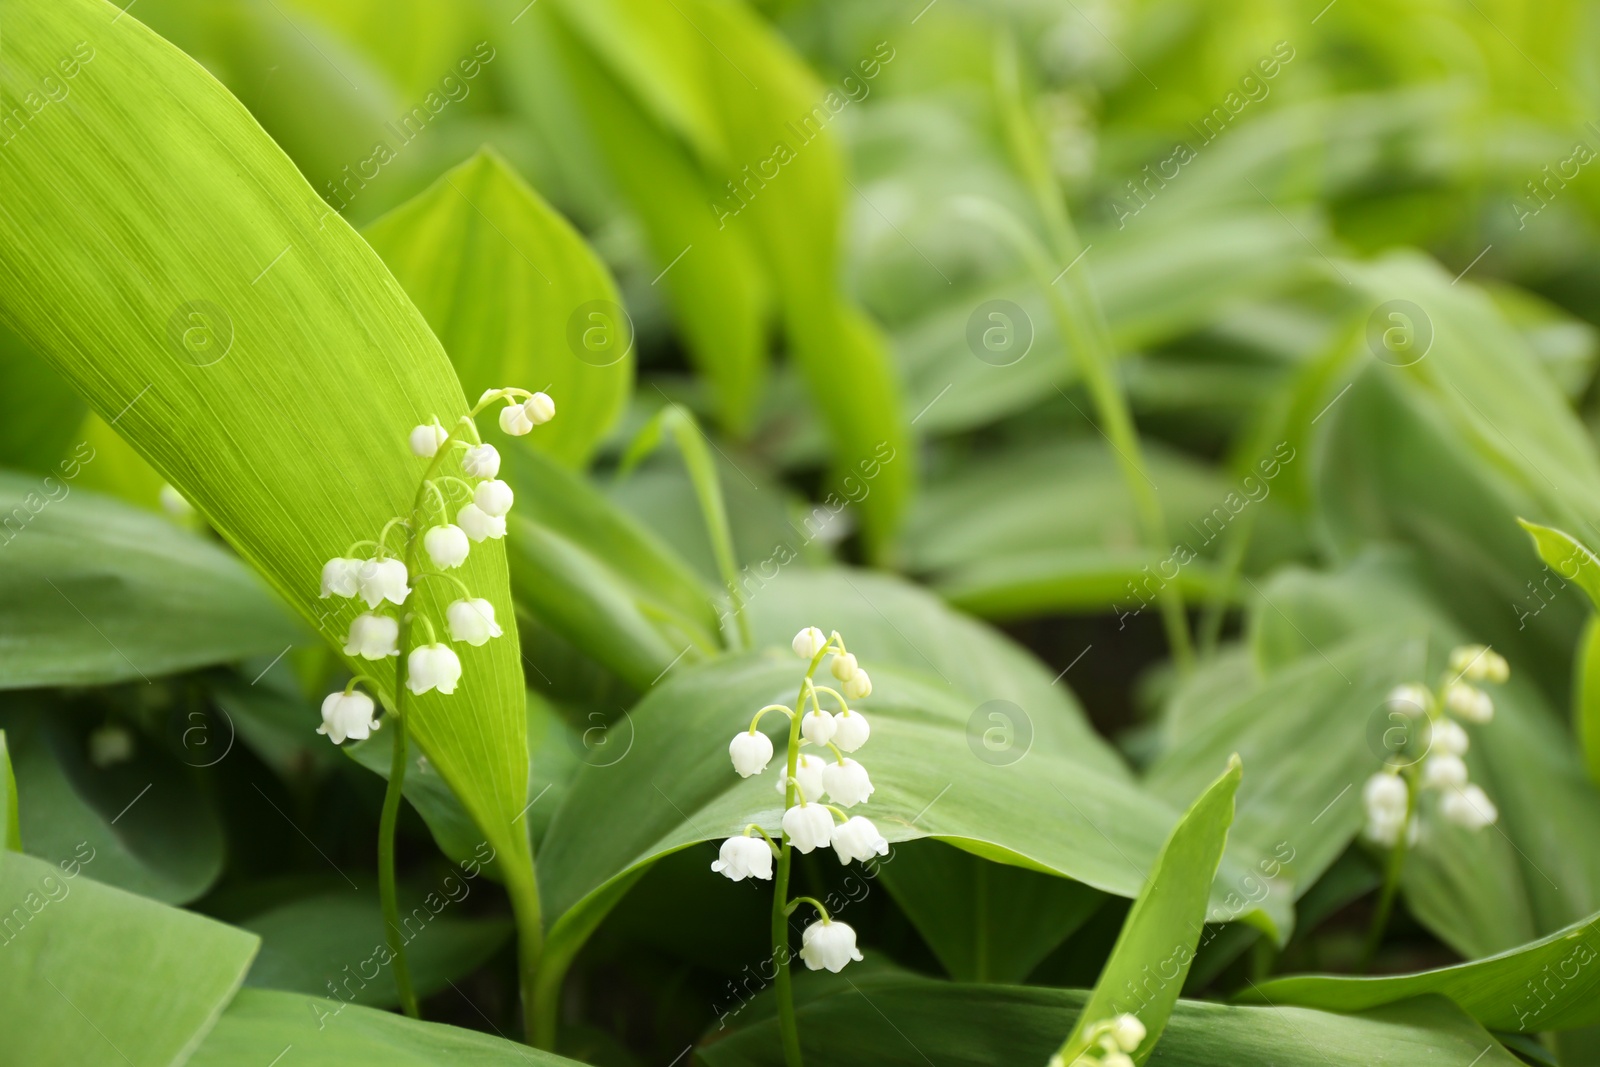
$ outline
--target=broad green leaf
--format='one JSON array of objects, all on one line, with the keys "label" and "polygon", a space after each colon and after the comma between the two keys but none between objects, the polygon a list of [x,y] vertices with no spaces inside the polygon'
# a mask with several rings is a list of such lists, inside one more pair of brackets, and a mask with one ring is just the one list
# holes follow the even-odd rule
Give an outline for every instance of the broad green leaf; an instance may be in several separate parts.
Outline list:
[{"label": "broad green leaf", "polygon": [[[286,902],[238,923],[239,927],[261,937],[261,948],[244,982],[247,986],[283,990],[350,1001],[374,1007],[391,1008],[400,1004],[391,969],[381,965],[387,951],[383,918],[376,895],[345,890],[312,895]],[[479,967],[510,936],[511,924],[503,920],[476,918],[459,908],[481,884],[452,871],[424,894],[419,886],[402,886],[399,902],[401,935],[407,946],[407,960],[418,997],[430,996]]]},{"label": "broad green leaf", "polygon": [[[241,1064],[266,1064],[289,1049],[295,1067],[503,1067],[573,1067],[576,1062],[496,1036],[442,1024],[419,1021],[352,1003],[268,990],[244,989],[233,1000],[188,1061],[189,1067],[237,1067]],[[475,1019],[474,1004],[469,1000],[465,1011]]]},{"label": "broad green leaf", "polygon": [[9,734],[18,795],[18,819],[28,852],[49,861],[66,862],[86,848],[96,853],[95,873],[98,881],[175,905],[199,898],[222,874],[225,850],[222,823],[213,798],[201,787],[192,768],[172,757],[154,738],[114,719],[98,729],[119,731],[129,746],[128,758],[96,763],[95,735],[84,728],[86,716],[60,705],[35,709],[12,708],[0,714]]},{"label": "broad green leaf", "polygon": [[1519,523],[1531,538],[1537,552],[1546,565],[1555,570],[1562,580],[1576,583],[1590,599],[1591,605],[1600,611],[1600,559],[1582,542],[1565,531],[1519,519]]},{"label": "broad green leaf", "polygon": [[[995,728],[966,700],[926,678],[859,654],[873,676],[874,694],[860,705],[872,724],[872,740],[859,754],[876,787],[866,812],[891,842],[932,836],[994,861],[1070,878],[1105,892],[1133,897],[1177,813],[1077,752],[1056,733],[1014,709],[1012,747],[990,748],[983,744],[983,730]],[[772,771],[741,780],[727,762],[727,740],[764,704],[792,701],[802,669],[788,649],[780,653],[733,656],[671,674],[624,717],[629,747],[613,762],[580,770],[543,843],[539,868],[541,890],[552,918],[551,951],[582,937],[625,886],[657,858],[697,843],[726,837],[753,821],[776,833],[783,810]],[[1288,929],[1287,899],[1272,896],[1257,910],[1234,908],[1229,912],[1271,928]],[[1223,885],[1239,882],[1262,860],[1247,849],[1230,856]]]},{"label": "broad green leaf", "polygon": [[18,814],[18,797],[9,744],[4,730],[0,730],[0,835],[4,836],[0,843],[0,863],[5,851],[22,851],[22,844]]},{"label": "broad green leaf", "polygon": [[1600,614],[1590,619],[1581,636],[1575,656],[1574,730],[1590,780],[1600,785]]},{"label": "broad green leaf", "polygon": [[74,428],[82,419],[86,406],[60,376],[12,332],[0,325],[0,404],[4,410],[0,423],[0,466],[59,477],[58,462],[72,450]]},{"label": "broad green leaf", "polygon": [[1448,967],[1414,974],[1372,977],[1338,976],[1293,976],[1274,979],[1241,991],[1236,998],[1241,1002],[1304,1006],[1343,1012],[1358,1012],[1424,994],[1437,994],[1450,998],[1487,1028],[1501,1031],[1542,1032],[1600,1025],[1600,969],[1587,966],[1600,957],[1600,916],[1592,916],[1539,940],[1499,954]]},{"label": "broad green leaf", "polygon": [[142,1067],[183,1062],[200,1042],[241,983],[259,941],[254,935],[96,882],[98,854],[88,848],[58,865],[23,855],[9,855],[0,869],[0,898],[6,909],[0,916],[0,1032],[4,1032],[6,1059],[19,1064],[131,1064]]},{"label": "broad green leaf", "polygon": [[[1043,1067],[1083,1007],[1088,994],[1075,990],[949,984],[892,974],[852,974],[848,969],[834,980],[796,984],[812,993],[800,1006],[800,1040],[806,1061],[824,1064],[870,1063],[923,1064],[933,1067]],[[1443,998],[1424,998],[1355,1015],[1291,1008],[1233,1007],[1207,1002],[1179,1000],[1155,1061],[1173,1067],[1369,1067],[1375,1064],[1429,1064],[1438,1067],[1516,1067],[1519,1063],[1480,1026]],[[774,1019],[749,1020],[735,1034],[704,1040],[697,1053],[709,1067],[778,1067],[783,1062]]]},{"label": "broad green leaf", "polygon": [[[1105,966],[1060,1054],[1069,1063],[1086,1050],[1096,1036],[1090,1028],[1126,1012],[1137,1016],[1146,1029],[1146,1036],[1131,1056],[1137,1064],[1149,1061],[1176,1005],[1207,918],[1207,904],[1234,815],[1234,799],[1242,777],[1242,763],[1235,754],[1221,777],[1193,802],[1168,837],[1129,912]],[[1211,913],[1211,920],[1229,921],[1234,915]],[[1152,971],[1158,977],[1153,990],[1148,979]]]},{"label": "broad green leaf", "polygon": [[[576,231],[493,151],[485,149],[440,177],[427,191],[365,227],[362,231],[423,314],[448,352],[468,398],[507,384],[546,391],[557,401],[558,417],[527,440],[568,466],[582,467],[620,414],[633,379],[634,349],[632,326],[607,271]],[[491,437],[504,447],[508,439],[495,428]]]},{"label": "broad green leaf", "polygon": [[950,976],[957,981],[1020,982],[1061,942],[1083,925],[1108,898],[1087,885],[1014,866],[995,863],[938,842],[901,842],[893,851],[893,861],[877,864],[876,874]]},{"label": "broad green leaf", "polygon": [[[72,104],[38,115],[0,159],[0,316],[65,376],[283,597],[333,641],[341,639],[356,604],[318,599],[321,564],[410,509],[423,467],[406,446],[409,428],[434,416],[453,426],[466,403],[446,355],[371,248],[322,202],[255,122],[202,68],[119,10],[85,0],[46,5],[7,3],[3,89],[24,96],[46,77],[68,77]],[[506,638],[460,652],[466,672],[460,692],[420,696],[409,707],[412,734],[503,857],[526,857],[526,838],[512,822],[524,805],[527,773],[523,687],[503,551],[487,542],[455,574],[496,607]],[[437,619],[454,592],[437,584],[413,595],[410,606]],[[380,678],[378,696],[392,700],[393,683]],[[526,858],[511,866],[528,889]]]},{"label": "broad green leaf", "polygon": [[4,515],[4,532],[0,536],[0,689],[138,681],[264,652],[275,655],[307,635],[236,556],[163,518],[78,488],[68,473],[88,470],[97,454],[91,450],[74,454],[59,473],[42,479],[0,472],[0,510]]}]

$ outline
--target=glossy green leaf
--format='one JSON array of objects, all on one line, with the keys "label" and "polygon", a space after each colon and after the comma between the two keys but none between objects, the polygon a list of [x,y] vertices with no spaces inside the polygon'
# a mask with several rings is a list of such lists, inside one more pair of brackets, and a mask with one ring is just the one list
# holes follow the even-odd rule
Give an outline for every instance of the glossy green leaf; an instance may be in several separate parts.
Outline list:
[{"label": "glossy green leaf", "polygon": [[275,654],[307,636],[276,599],[232,554],[160,517],[78,488],[67,473],[86,470],[96,456],[92,448],[62,462],[70,465],[43,479],[0,473],[0,510],[5,516],[0,542],[0,689],[141,680],[264,652]]},{"label": "glossy green leaf", "polygon": [[[1007,1067],[1045,1064],[1083,1007],[1088,994],[1080,991],[1025,987],[965,986],[891,974],[852,976],[848,970],[832,981],[799,985],[812,993],[799,1009],[800,1039],[807,1062],[923,1064],[932,1067]],[[1233,1007],[1200,1001],[1178,1000],[1155,1062],[1178,1067],[1368,1067],[1374,1064],[1428,1064],[1440,1067],[1516,1067],[1519,1062],[1475,1022],[1443,998],[1424,998],[1352,1016],[1297,1008]],[[783,1062],[774,1021],[752,1019],[734,1034],[703,1042],[697,1054],[711,1067],[777,1067]]]},{"label": "glossy green leaf", "polygon": [[9,744],[4,730],[0,730],[0,835],[4,836],[0,843],[0,864],[4,861],[3,851],[22,851],[22,844],[19,821],[18,797]]},{"label": "glossy green leaf", "polygon": [[[444,352],[371,248],[327,207],[249,115],[202,68],[125,14],[89,0],[8,7],[4,89],[15,96],[71,67],[71,105],[40,114],[0,157],[0,316],[59,370],[299,612],[337,642],[357,605],[318,599],[320,566],[410,508],[423,467],[406,446],[410,428],[435,416],[452,426],[467,403]],[[526,838],[512,822],[524,805],[527,779],[523,686],[504,558],[499,546],[485,543],[456,574],[496,607],[506,638],[461,652],[466,678],[456,695],[427,694],[411,703],[411,733],[503,856],[526,856]],[[439,619],[451,589],[419,589],[410,605]],[[392,697],[392,682],[379,678],[378,695]]]},{"label": "glossy green leaf", "polygon": [[140,1067],[184,1062],[239,987],[257,947],[257,937],[207,918],[103,885],[94,879],[100,856],[89,848],[57,866],[29,856],[8,855],[0,871],[0,1023],[7,1059],[18,1064],[133,1064]]},{"label": "glossy green leaf", "polygon": [[1293,976],[1274,979],[1238,993],[1240,1002],[1303,1006],[1343,1012],[1357,1012],[1430,993],[1448,997],[1489,1029],[1517,1032],[1542,1032],[1600,1025],[1600,969],[1588,966],[1600,957],[1600,916],[1592,916],[1547,937],[1509,951],[1444,968],[1415,974],[1372,977],[1340,976]]},{"label": "glossy green leaf", "polygon": [[1590,780],[1600,785],[1600,614],[1592,617],[1583,632],[1576,651],[1573,719],[1575,733]]},{"label": "glossy green leaf", "polygon": [[[291,900],[240,922],[238,926],[261,937],[261,948],[244,982],[247,986],[290,991],[388,1009],[400,1004],[391,969],[382,965],[387,953],[383,916],[375,894],[334,891]],[[511,924],[505,920],[474,918],[459,908],[481,884],[452,871],[424,893],[418,886],[402,887],[399,904],[400,923],[410,972],[418,997],[428,997],[479,967],[511,934]]]},{"label": "glossy green leaf", "polygon": [[[364,228],[362,232],[406,290],[448,352],[467,397],[509,384],[547,391],[556,401],[559,416],[527,441],[569,466],[582,467],[620,414],[633,380],[634,342],[632,326],[607,271],[578,233],[495,153],[486,149],[443,175],[425,192]],[[508,439],[485,423],[487,435],[503,446]]]},{"label": "glossy green leaf", "polygon": [[1576,583],[1590,599],[1591,605],[1600,611],[1600,559],[1578,539],[1564,531],[1519,519],[1519,523],[1531,538],[1540,558],[1564,580]]},{"label": "glossy green leaf", "polygon": [[[1222,775],[1191,804],[1164,844],[1128,914],[1108,960],[1060,1054],[1068,1063],[1088,1049],[1097,1035],[1090,1028],[1125,1013],[1135,1014],[1146,1029],[1146,1037],[1131,1054],[1136,1063],[1149,1062],[1175,1008],[1208,915],[1211,884],[1220,863],[1234,814],[1234,801],[1243,773],[1241,760],[1233,755]],[[1233,913],[1210,914],[1212,920],[1229,921]],[[1157,976],[1152,989],[1151,972]]]},{"label": "glossy green leaf", "polygon": [[[337,1000],[309,998],[302,994],[249,989],[240,991],[187,1063],[192,1067],[231,1067],[251,1063],[267,1064],[287,1050],[300,1067],[443,1067],[466,1064],[475,1067],[562,1067],[575,1062],[504,1038],[447,1025],[413,1020],[395,1014]],[[465,1010],[475,1018],[474,1004],[469,1000]]]},{"label": "glossy green leaf", "polygon": [[878,864],[875,873],[953,980],[983,982],[1022,982],[1046,955],[1093,916],[1107,896],[1083,884],[1015,866],[995,863],[937,841],[906,841],[895,846],[892,862]]},{"label": "glossy green leaf", "polygon": [[[175,759],[153,738],[126,724],[109,723],[92,733],[84,728],[83,718],[64,707],[9,709],[0,715],[10,737],[18,797],[18,820],[30,854],[61,863],[89,848],[97,855],[94,872],[98,881],[168,903],[182,904],[200,897],[221,876],[225,855],[222,823],[215,801],[197,783],[193,768]],[[119,732],[127,747],[125,758],[97,757],[98,731]],[[212,755],[184,748],[184,758],[209,763]]]}]

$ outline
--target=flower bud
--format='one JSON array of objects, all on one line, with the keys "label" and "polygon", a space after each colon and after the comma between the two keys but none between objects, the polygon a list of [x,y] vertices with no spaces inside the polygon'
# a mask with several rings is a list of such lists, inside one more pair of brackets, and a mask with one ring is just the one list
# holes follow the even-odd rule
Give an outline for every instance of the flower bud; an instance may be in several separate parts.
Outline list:
[{"label": "flower bud", "polygon": [[821,630],[815,627],[806,627],[797,633],[792,642],[792,648],[796,655],[803,659],[809,660],[814,658],[827,644],[828,638]]},{"label": "flower bud", "polygon": [[1147,1033],[1145,1026],[1135,1015],[1125,1013],[1116,1017],[1112,1022],[1110,1033],[1116,1044],[1122,1051],[1130,1053],[1136,1051],[1145,1038]]},{"label": "flower bud", "polygon": [[1432,704],[1432,696],[1425,686],[1414,683],[1398,685],[1388,693],[1385,702],[1386,710],[1405,715],[1418,716],[1426,713]]},{"label": "flower bud", "polygon": [[556,413],[555,401],[549,395],[541,391],[535,393],[523,403],[524,412],[530,423],[534,426],[542,425],[552,420]]},{"label": "flower bud", "polygon": [[523,436],[532,431],[533,424],[527,413],[523,404],[513,402],[502,408],[499,414],[499,426],[506,433],[513,436]]},{"label": "flower bud", "polygon": [[480,598],[454,600],[446,609],[447,627],[453,640],[475,646],[481,646],[491,639],[502,636],[503,632],[496,622],[494,606],[488,600]]},{"label": "flower bud", "polygon": [[461,508],[457,515],[457,524],[473,542],[481,542],[486,539],[498,539],[504,537],[506,530],[506,521],[504,517],[489,515],[475,504],[469,503]]},{"label": "flower bud", "polygon": [[834,678],[842,682],[849,682],[859,670],[857,659],[853,654],[848,653],[840,654],[836,653],[832,658],[830,665],[830,670]]},{"label": "flower bud", "polygon": [[1446,789],[1458,788],[1467,784],[1468,778],[1468,770],[1463,760],[1458,756],[1439,753],[1429,755],[1423,763],[1421,779],[1423,787]]},{"label": "flower bud", "polygon": [[729,752],[734,768],[739,775],[746,778],[763,770],[771,760],[773,753],[772,742],[766,735],[757,731],[744,730],[735,735],[729,745]]},{"label": "flower bud", "polygon": [[1493,702],[1487,693],[1471,685],[1456,680],[1447,686],[1445,694],[1445,702],[1448,709],[1461,718],[1471,722],[1480,724],[1489,722],[1493,716]]},{"label": "flower bud", "polygon": [[514,500],[514,493],[508,484],[500,480],[489,480],[479,484],[474,493],[474,504],[486,514],[492,517],[504,517],[512,507]]},{"label": "flower bud", "polygon": [[1442,717],[1433,723],[1431,737],[1431,752],[1456,756],[1463,756],[1469,747],[1469,738],[1465,730],[1452,719]]},{"label": "flower bud", "polygon": [[397,645],[399,628],[398,621],[394,618],[369,612],[358,615],[352,622],[343,650],[346,655],[358,655],[365,659],[376,660],[398,655]]},{"label": "flower bud", "polygon": [[424,549],[435,566],[442,570],[452,569],[461,565],[466,559],[470,550],[470,545],[467,535],[460,527],[453,525],[441,525],[429,529],[424,536]]},{"label": "flower bud", "polygon": [[872,684],[867,671],[863,669],[857,669],[855,673],[846,681],[842,685],[844,695],[851,700],[860,700],[869,697],[872,692]]},{"label": "flower bud", "polygon": [[463,454],[462,463],[463,469],[468,477],[478,479],[492,479],[497,477],[500,468],[501,458],[496,448],[489,444],[481,444],[470,448]]},{"label": "flower bud", "polygon": [[1450,668],[1469,681],[1483,681],[1502,683],[1509,679],[1509,666],[1505,659],[1484,645],[1473,644],[1461,646],[1453,650],[1450,657]]},{"label": "flower bud", "polygon": [[1441,798],[1439,809],[1444,818],[1468,829],[1477,830],[1497,822],[1498,810],[1482,789],[1475,784],[1468,784],[1460,788],[1447,790]]},{"label": "flower bud", "polygon": [[462,672],[461,663],[456,653],[445,644],[435,643],[414,648],[407,658],[407,687],[417,695],[436,689],[442,694],[448,695],[454,693]]}]

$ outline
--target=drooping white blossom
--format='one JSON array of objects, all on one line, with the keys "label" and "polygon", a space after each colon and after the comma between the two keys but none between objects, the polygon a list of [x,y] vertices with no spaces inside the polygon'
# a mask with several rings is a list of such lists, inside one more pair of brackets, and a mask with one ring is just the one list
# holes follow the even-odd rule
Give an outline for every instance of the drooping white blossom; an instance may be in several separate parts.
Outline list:
[{"label": "drooping white blossom", "polygon": [[533,426],[543,425],[555,418],[556,408],[554,400],[547,394],[541,391],[535,393],[523,403],[524,414]]},{"label": "drooping white blossom", "polygon": [[836,729],[832,743],[843,752],[853,752],[861,748],[870,737],[870,726],[865,716],[853,709],[846,708],[835,716]]},{"label": "drooping white blossom", "polygon": [[451,602],[446,609],[447,627],[453,640],[479,647],[491,639],[502,636],[503,632],[495,620],[495,611],[492,603],[482,598],[462,599]]},{"label": "drooping white blossom", "polygon": [[1478,785],[1470,783],[1458,788],[1447,789],[1440,798],[1439,811],[1448,821],[1472,830],[1480,829],[1496,822],[1498,817],[1498,809]]},{"label": "drooping white blossom", "polygon": [[851,700],[861,700],[871,695],[872,689],[871,681],[867,671],[858,668],[848,680],[842,683],[842,690],[845,696]]},{"label": "drooping white blossom", "polygon": [[770,881],[773,875],[773,858],[770,846],[764,838],[753,836],[736,836],[725,839],[719,851],[719,859],[711,863],[711,869],[736,882],[748,877]]},{"label": "drooping white blossom", "polygon": [[813,802],[799,803],[786,810],[782,819],[782,828],[790,843],[801,853],[807,853],[830,844],[834,828],[832,813],[822,804]]},{"label": "drooping white blossom", "polygon": [[346,655],[357,655],[369,660],[377,660],[398,655],[397,645],[399,629],[399,622],[394,618],[369,612],[358,615],[352,622],[343,650]]},{"label": "drooping white blossom", "polygon": [[1492,701],[1488,693],[1464,682],[1457,681],[1449,683],[1445,691],[1445,703],[1447,708],[1462,719],[1478,724],[1487,723],[1492,719],[1494,710]]},{"label": "drooping white blossom", "polygon": [[397,558],[361,560],[356,577],[359,595],[370,609],[387,600],[397,605],[403,603],[411,591],[408,582],[408,572],[404,563]]},{"label": "drooping white blossom", "polygon": [[1134,1014],[1123,1013],[1113,1020],[1109,1032],[1117,1045],[1122,1051],[1130,1053],[1136,1051],[1147,1035],[1147,1029]]},{"label": "drooping white blossom", "polygon": [[1385,701],[1386,710],[1396,713],[1415,716],[1425,714],[1432,704],[1432,696],[1425,686],[1413,682],[1394,687],[1388,694]]},{"label": "drooping white blossom", "polygon": [[452,569],[460,566],[468,557],[470,550],[470,543],[464,530],[453,524],[434,526],[425,532],[423,540],[425,551],[435,566],[442,570]]},{"label": "drooping white blossom", "polygon": [[796,655],[805,660],[812,660],[826,645],[829,638],[818,628],[813,626],[805,628],[798,632],[792,641],[792,648]]},{"label": "drooping white blossom", "polygon": [[[808,801],[819,801],[824,794],[823,770],[826,764],[821,757],[802,752],[796,757],[795,778],[800,797]],[[786,760],[778,769],[776,791],[780,794],[786,794],[788,781]]]},{"label": "drooping white blossom", "polygon": [[434,643],[415,647],[407,657],[407,688],[417,695],[436,689],[442,694],[450,695],[454,692],[462,673],[462,667],[458,656],[449,646],[441,643]]},{"label": "drooping white blossom", "polygon": [[499,424],[502,431],[513,436],[523,436],[532,431],[534,425],[522,403],[511,401],[499,412]]},{"label": "drooping white blossom", "polygon": [[[1391,846],[1397,842],[1402,831],[1408,828],[1409,793],[1405,782],[1397,775],[1380,771],[1367,780],[1363,789],[1363,800],[1366,812],[1366,823],[1364,832],[1368,838],[1383,846]],[[1414,831],[1417,822],[1411,817],[1409,827]]]},{"label": "drooping white blossom", "polygon": [[506,532],[506,519],[502,516],[491,516],[472,502],[463,506],[457,514],[457,525],[475,542],[481,542],[486,539],[498,539],[504,537]]},{"label": "drooping white blossom", "polygon": [[820,747],[825,746],[834,738],[837,728],[835,717],[826,711],[814,710],[803,715],[801,719],[800,731],[803,738],[811,743]]},{"label": "drooping white blossom", "polygon": [[371,731],[377,729],[379,724],[374,718],[375,705],[371,697],[361,691],[337,692],[329,694],[321,705],[322,724],[316,732],[328,736],[331,741],[337,744],[349,739],[363,739],[369,736]]},{"label": "drooping white blossom", "polygon": [[802,935],[802,946],[799,955],[810,971],[824,969],[837,974],[851,961],[859,961],[864,958],[857,947],[855,930],[846,923],[835,921],[819,920],[806,928]]},{"label": "drooping white blossom", "polygon": [[1429,788],[1444,789],[1458,788],[1468,783],[1468,770],[1463,760],[1458,756],[1440,753],[1433,753],[1422,764],[1421,780],[1422,785]]},{"label": "drooping white blossom", "polygon": [[831,842],[842,865],[852,861],[865,862],[876,856],[888,855],[890,845],[871,821],[863,816],[854,816],[834,828]]},{"label": "drooping white blossom", "polygon": [[462,468],[468,477],[478,479],[493,479],[497,477],[500,468],[501,458],[499,452],[493,445],[485,443],[468,448],[462,458]]},{"label": "drooping white blossom", "polygon": [[358,593],[358,575],[365,561],[352,558],[337,557],[327,561],[324,565],[321,574],[321,598],[327,598],[331,596],[352,597]]},{"label": "drooping white blossom", "polygon": [[1442,716],[1432,724],[1431,752],[1455,756],[1463,756],[1469,747],[1469,738],[1465,730],[1453,720]]},{"label": "drooping white blossom", "polygon": [[514,494],[510,486],[503,481],[495,479],[480,483],[474,493],[473,503],[486,514],[493,517],[504,517],[512,507],[514,500]]},{"label": "drooping white blossom", "polygon": [[822,772],[823,784],[829,798],[841,807],[848,808],[867,801],[874,790],[866,769],[856,760],[847,757],[837,762],[825,764]]},{"label": "drooping white blossom", "polygon": [[773,754],[773,746],[771,740],[764,734],[758,731],[743,730],[734,736],[729,745],[729,754],[736,772],[742,777],[747,778],[762,771],[769,763]]},{"label": "drooping white blossom", "polygon": [[1453,650],[1450,657],[1450,668],[1469,681],[1503,683],[1509,679],[1509,665],[1503,657],[1482,645],[1464,645]]},{"label": "drooping white blossom", "polygon": [[438,450],[448,438],[449,433],[437,423],[417,425],[409,435],[410,448],[414,455],[424,458],[431,458],[437,455]]},{"label": "drooping white blossom", "polygon": [[842,682],[847,682],[858,672],[859,666],[856,657],[850,653],[835,653],[831,660],[830,671],[834,678]]}]

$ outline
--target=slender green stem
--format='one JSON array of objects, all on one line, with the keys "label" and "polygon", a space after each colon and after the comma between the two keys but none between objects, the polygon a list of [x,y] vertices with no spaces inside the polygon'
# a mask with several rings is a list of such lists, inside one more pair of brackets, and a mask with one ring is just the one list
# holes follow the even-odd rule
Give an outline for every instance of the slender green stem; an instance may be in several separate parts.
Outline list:
[{"label": "slender green stem", "polygon": [[1364,947],[1358,973],[1364,973],[1370,970],[1383,939],[1393,908],[1408,847],[1409,828],[1416,804],[1416,784],[1408,774],[1405,778],[1408,790],[1406,815],[1395,843],[1386,857],[1383,883]]},{"label": "slender green stem", "polygon": [[801,904],[810,904],[825,922],[831,922],[831,917],[827,909],[819,900],[808,896],[797,896],[785,907],[785,915],[792,914]]},{"label": "slender green stem", "polygon": [[420,1019],[420,1011],[412,982],[399,920],[395,871],[395,835],[403,783],[407,767],[407,737],[405,716],[400,706],[404,701],[404,680],[405,664],[403,655],[397,667],[396,713],[393,717],[391,767],[383,804],[379,838],[379,863],[380,895],[385,924],[386,941],[393,957],[392,968],[402,1007],[409,1017]]},{"label": "slender green stem", "polygon": [[[774,895],[771,930],[772,949],[776,968],[775,991],[778,1003],[780,1034],[786,1067],[803,1067],[789,965],[788,893],[793,851],[792,844],[785,834],[778,859],[774,882]],[[830,640],[812,659],[800,687],[790,725],[789,743],[787,753],[787,781],[784,806],[786,811],[795,804],[797,790],[796,773],[800,744],[799,726],[812,676],[831,646]]]}]

